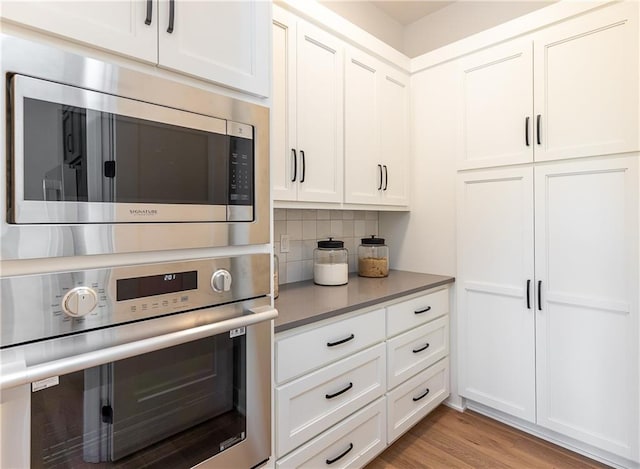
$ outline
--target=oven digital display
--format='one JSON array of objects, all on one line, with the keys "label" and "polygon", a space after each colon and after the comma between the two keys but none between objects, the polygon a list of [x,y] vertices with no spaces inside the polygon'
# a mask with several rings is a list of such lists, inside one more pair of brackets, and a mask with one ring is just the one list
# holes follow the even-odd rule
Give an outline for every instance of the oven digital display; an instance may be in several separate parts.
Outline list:
[{"label": "oven digital display", "polygon": [[123,279],[116,280],[117,301],[121,301],[152,296],[197,289],[197,271],[189,271],[187,272],[171,273],[142,277]]}]

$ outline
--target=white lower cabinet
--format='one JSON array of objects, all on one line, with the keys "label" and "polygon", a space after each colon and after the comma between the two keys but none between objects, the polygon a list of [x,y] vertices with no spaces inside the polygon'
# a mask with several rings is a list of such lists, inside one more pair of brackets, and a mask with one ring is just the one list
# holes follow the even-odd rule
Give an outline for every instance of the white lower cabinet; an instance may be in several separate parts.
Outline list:
[{"label": "white lower cabinet", "polygon": [[277,334],[275,342],[275,448],[277,468],[318,467],[329,465],[333,467],[362,467],[449,396],[449,288],[440,287],[425,293],[410,295],[382,308],[351,313],[334,319]]}]

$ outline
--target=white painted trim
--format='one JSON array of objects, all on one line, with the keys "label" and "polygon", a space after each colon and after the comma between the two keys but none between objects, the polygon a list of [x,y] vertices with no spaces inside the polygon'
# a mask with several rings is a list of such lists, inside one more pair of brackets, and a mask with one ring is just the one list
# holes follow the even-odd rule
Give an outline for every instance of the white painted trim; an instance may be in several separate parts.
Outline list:
[{"label": "white painted trim", "polygon": [[448,407],[459,412],[464,412],[467,408],[466,404],[463,398],[457,395],[450,395],[448,399],[443,402],[443,406],[444,405]]},{"label": "white painted trim", "polygon": [[411,59],[381,40],[315,1],[305,0],[277,0],[275,4],[328,31],[335,36],[348,43],[375,56],[393,66],[405,72],[410,72]]},{"label": "white painted trim", "polygon": [[410,72],[413,74],[446,62],[507,40],[526,35],[550,25],[587,12],[613,2],[613,0],[596,0],[583,2],[571,0],[562,0],[558,2],[520,17],[457,41],[412,59],[410,65]]}]

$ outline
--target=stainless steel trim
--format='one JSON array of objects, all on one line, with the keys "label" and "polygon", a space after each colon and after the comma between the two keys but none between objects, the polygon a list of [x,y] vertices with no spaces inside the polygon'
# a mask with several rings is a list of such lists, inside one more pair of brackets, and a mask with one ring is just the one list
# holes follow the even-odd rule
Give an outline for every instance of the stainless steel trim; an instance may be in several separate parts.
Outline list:
[{"label": "stainless steel trim", "polygon": [[244,221],[249,221],[253,219],[253,206],[230,205],[226,207],[227,211],[227,220],[235,222]]},{"label": "stainless steel trim", "polygon": [[229,121],[227,121],[227,135],[253,140],[253,130],[251,126],[245,124]]},{"label": "stainless steel trim", "polygon": [[277,317],[278,311],[268,306],[254,308],[248,315],[190,329],[176,332],[86,353],[33,366],[17,371],[0,374],[0,389],[6,389],[54,376],[66,374],[103,364],[158,350],[172,346],[222,333],[236,328],[248,326]]},{"label": "stainless steel trim", "polygon": [[[220,95],[215,93],[66,52],[62,50],[2,34],[0,38],[0,84],[8,91],[11,75],[18,74],[121,97],[235,122],[242,122],[253,127],[255,167],[255,198],[254,217],[249,221],[220,223],[196,222],[167,225],[162,223],[131,223],[77,224],[65,223],[45,225],[29,224],[18,225],[10,223],[5,209],[0,220],[0,259],[26,259],[198,248],[266,244],[270,241],[269,136],[269,110],[265,107]],[[0,159],[7,161],[14,143],[6,132],[12,126],[10,113],[3,116],[5,123],[0,129]],[[0,190],[0,206],[13,210],[16,201],[6,199],[12,195]],[[7,181],[11,178],[11,163],[0,166],[0,180]],[[9,111],[8,93],[0,93],[0,109]]]}]

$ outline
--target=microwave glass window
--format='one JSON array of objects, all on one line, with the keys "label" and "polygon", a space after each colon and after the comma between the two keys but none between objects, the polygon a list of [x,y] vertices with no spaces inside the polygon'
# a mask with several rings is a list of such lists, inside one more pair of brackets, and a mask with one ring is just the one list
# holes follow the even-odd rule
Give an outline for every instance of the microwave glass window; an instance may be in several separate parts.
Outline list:
[{"label": "microwave glass window", "polygon": [[62,376],[59,385],[31,393],[31,468],[81,467],[164,468],[189,468],[244,440],[246,435],[246,351],[245,336],[230,338],[227,333]]},{"label": "microwave glass window", "polygon": [[24,200],[48,201],[224,205],[228,204],[227,181],[229,170],[229,138],[224,135],[136,118],[33,99],[24,98]]}]

